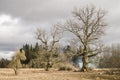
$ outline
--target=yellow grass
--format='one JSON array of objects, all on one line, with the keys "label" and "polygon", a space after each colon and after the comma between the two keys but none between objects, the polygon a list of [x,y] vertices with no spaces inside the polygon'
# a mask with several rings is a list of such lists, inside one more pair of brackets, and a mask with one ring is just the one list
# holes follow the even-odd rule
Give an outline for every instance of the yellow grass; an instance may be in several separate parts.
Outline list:
[{"label": "yellow grass", "polygon": [[44,71],[44,69],[20,69],[18,70],[18,74],[19,75],[15,76],[14,71],[13,69],[0,69],[0,80],[120,80],[120,78],[118,76],[114,76],[110,78],[107,78],[110,76],[106,75],[101,75],[95,72],[90,72],[86,73],[80,72],[67,71],[63,71],[51,70],[47,72],[48,71]]}]

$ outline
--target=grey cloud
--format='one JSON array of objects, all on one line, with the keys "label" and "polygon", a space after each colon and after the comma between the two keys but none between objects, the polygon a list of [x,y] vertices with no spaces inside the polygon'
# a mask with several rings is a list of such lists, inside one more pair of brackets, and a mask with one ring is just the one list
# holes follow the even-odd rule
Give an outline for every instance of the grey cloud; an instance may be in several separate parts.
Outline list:
[{"label": "grey cloud", "polygon": [[16,22],[15,20],[17,20],[17,18],[13,19],[12,16],[8,15],[10,16],[5,16],[1,18],[5,19],[3,18],[7,19],[4,21],[3,19],[3,23],[0,24],[0,39],[1,37],[0,42],[0,50],[4,50],[2,51],[7,50],[7,51],[12,50],[16,50],[14,49],[19,48],[23,46],[23,44],[30,43],[28,44],[33,44],[36,40],[35,41],[34,35],[35,27],[34,29],[33,25],[29,25],[23,24],[19,21]]},{"label": "grey cloud", "polygon": [[26,20],[29,21],[29,20],[32,21],[41,21],[50,20],[50,21],[55,19],[68,17],[70,13],[75,6],[80,5],[81,1],[75,0],[33,0],[35,1],[31,0],[1,0],[0,5],[0,11],[5,13],[10,14],[13,16],[17,17],[21,17],[21,18]]},{"label": "grey cloud", "polygon": [[22,45],[18,44],[13,43],[15,44],[11,43],[0,43],[0,51],[14,51],[18,48],[22,47]]},{"label": "grey cloud", "polygon": [[[64,19],[68,18],[71,14],[71,11],[75,8],[73,7],[78,7],[86,5],[88,5],[92,4],[98,7],[104,8],[105,9],[109,11],[107,12],[112,13],[109,15],[116,13],[116,10],[118,13],[119,6],[120,1],[119,0],[113,1],[115,0],[108,1],[110,0],[98,0],[100,1],[96,0],[0,0],[0,12],[3,13],[9,14],[15,17],[19,17],[23,19],[24,20],[29,22],[30,20],[30,24],[32,22],[46,22],[46,21],[50,23],[55,23],[53,22],[57,20],[58,19]],[[118,15],[120,14],[116,14]]]},{"label": "grey cloud", "polygon": [[[109,28],[114,27],[111,29],[105,29],[108,31],[106,31],[107,33],[103,40],[105,41],[103,42],[108,42],[112,43],[112,41],[111,41],[114,35],[117,35],[117,36],[113,38],[116,39],[118,42],[120,39],[118,37],[119,33],[120,34],[119,32],[115,33],[114,31],[116,30],[120,30],[118,27],[120,26],[119,20],[120,22],[120,15],[119,17],[120,11],[119,12],[120,5],[120,0],[83,0],[0,0],[0,14],[4,14],[12,16],[12,19],[17,18],[21,20],[15,25],[13,25],[13,28],[15,28],[11,31],[9,31],[13,33],[9,33],[8,31],[9,36],[6,35],[8,34],[0,34],[1,39],[0,40],[0,44],[3,46],[0,46],[1,51],[6,49],[11,50],[15,49],[16,46],[22,46],[22,44],[27,43],[32,43],[36,42],[35,38],[33,37],[35,36],[34,33],[37,27],[43,27],[47,28],[57,21],[58,20],[65,19],[71,16],[71,11],[76,7],[84,6],[92,4],[98,7],[98,8],[100,7],[108,11],[108,14],[106,18],[108,23],[108,28],[111,27]],[[3,25],[10,27],[11,27],[11,23],[7,22],[6,22],[0,26],[1,29]]]},{"label": "grey cloud", "polygon": [[[56,16],[61,16],[61,12],[57,12],[60,10],[56,8],[61,7],[54,4],[56,3],[53,3],[53,0],[42,0],[44,1],[40,0],[33,0],[35,1],[31,0],[1,0],[0,5],[0,11],[5,13],[10,14],[13,16],[18,17],[20,17],[27,20],[33,20],[31,21],[38,20],[42,20],[48,18],[46,19],[52,18]],[[63,13],[62,15],[64,15]]]}]

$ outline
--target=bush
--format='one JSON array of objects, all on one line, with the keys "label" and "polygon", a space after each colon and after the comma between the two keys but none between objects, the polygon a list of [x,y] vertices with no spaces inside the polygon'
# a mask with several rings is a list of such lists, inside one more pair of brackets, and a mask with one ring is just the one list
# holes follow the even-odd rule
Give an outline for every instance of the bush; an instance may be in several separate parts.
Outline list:
[{"label": "bush", "polygon": [[54,65],[53,64],[53,68],[55,68],[59,70],[60,71],[73,71],[77,69],[71,64],[69,63],[58,63]]},{"label": "bush", "polygon": [[72,68],[65,66],[60,67],[58,70],[61,71],[71,71],[72,69]]}]

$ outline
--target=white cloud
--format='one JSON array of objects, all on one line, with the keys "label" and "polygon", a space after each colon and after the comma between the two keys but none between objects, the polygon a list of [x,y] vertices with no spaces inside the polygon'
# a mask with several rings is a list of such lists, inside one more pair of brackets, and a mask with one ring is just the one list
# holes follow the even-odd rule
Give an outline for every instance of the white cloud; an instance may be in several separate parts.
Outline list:
[{"label": "white cloud", "polygon": [[5,49],[9,49],[6,47],[11,47],[12,51],[13,50],[17,47],[19,47],[26,43],[28,43],[32,44],[34,41],[34,35],[33,37],[34,33],[33,33],[35,29],[34,28],[34,27],[29,26],[31,27],[29,27],[21,23],[21,20],[18,18],[14,18],[10,15],[7,15],[3,14],[5,15],[0,15],[0,39],[1,37],[0,41],[0,45],[2,46],[0,46],[0,50],[4,48],[1,48],[2,47],[6,48],[5,47],[7,48]]},{"label": "white cloud", "polygon": [[[7,15],[3,14],[5,15],[0,15],[0,37],[4,38],[2,37],[8,38],[6,36],[10,37],[14,36],[14,35],[18,30],[17,23],[18,25],[19,19],[15,18],[15,19],[10,16],[11,15]],[[8,34],[9,34],[9,35],[8,36]]]},{"label": "white cloud", "polygon": [[14,51],[0,51],[0,59],[4,58],[5,59],[11,60],[12,58],[13,55],[14,57],[15,53]]},{"label": "white cloud", "polygon": [[17,19],[12,18],[10,15],[7,15],[3,14],[1,15],[0,16],[0,25],[4,24],[5,23],[17,24],[19,20]]}]

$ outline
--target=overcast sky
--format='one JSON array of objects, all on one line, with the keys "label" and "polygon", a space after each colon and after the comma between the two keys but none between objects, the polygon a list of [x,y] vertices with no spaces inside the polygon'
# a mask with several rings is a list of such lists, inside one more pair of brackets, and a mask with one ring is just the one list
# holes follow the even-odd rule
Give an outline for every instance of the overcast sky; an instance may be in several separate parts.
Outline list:
[{"label": "overcast sky", "polygon": [[[48,28],[53,24],[59,21],[64,20],[70,17],[71,15],[72,10],[76,7],[80,8],[78,7],[89,5],[93,5],[97,7],[97,8],[101,8],[107,11],[106,21],[108,24],[106,31],[106,34],[103,39],[104,43],[108,45],[114,43],[120,43],[120,4],[120,0],[0,0],[0,51],[13,51],[17,49],[15,48],[20,48],[22,45],[26,43],[33,44],[36,42],[34,33],[37,27],[43,27]],[[0,57],[2,54],[6,54],[7,53],[1,52],[0,53]]]}]

